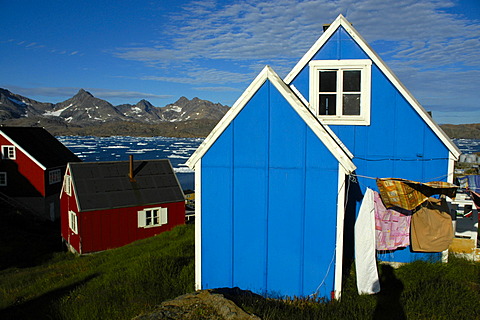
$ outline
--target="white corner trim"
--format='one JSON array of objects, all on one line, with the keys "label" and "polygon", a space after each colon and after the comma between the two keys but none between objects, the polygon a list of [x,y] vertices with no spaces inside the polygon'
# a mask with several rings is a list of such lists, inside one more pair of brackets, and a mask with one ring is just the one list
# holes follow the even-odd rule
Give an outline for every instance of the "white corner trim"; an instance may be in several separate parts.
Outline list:
[{"label": "white corner trim", "polygon": [[[46,169],[47,168],[36,159],[32,156],[25,150],[20,146],[0,129],[0,134],[13,145],[24,154],[28,157],[43,170],[45,171]],[[16,154],[16,158],[18,158],[17,156]]]},{"label": "white corner trim", "polygon": [[337,206],[336,240],[335,254],[334,291],[334,296],[338,301],[341,297],[342,287],[343,261],[343,249],[344,241],[343,243],[344,231],[344,224],[346,201],[345,192],[346,188],[346,184],[349,183],[347,176],[348,173],[339,165],[338,172],[338,183]]},{"label": "white corner trim", "polygon": [[290,87],[290,88],[297,96],[303,103],[306,106],[310,109],[310,107],[309,103],[306,99],[296,87],[292,84],[288,86]]},{"label": "white corner trim", "polygon": [[448,168],[447,174],[448,174],[447,178],[447,182],[454,184],[454,175],[455,165],[455,161],[458,160],[458,156],[456,159],[452,153],[449,153]]},{"label": "white corner trim", "polygon": [[202,183],[201,178],[201,169],[202,171],[201,163],[202,159],[199,159],[196,165],[195,170],[195,234],[195,290],[202,290],[202,205],[202,196],[201,187]]},{"label": "white corner trim", "polygon": [[82,209],[80,204],[79,197],[78,193],[76,189],[76,183],[75,185],[74,175],[72,171],[72,165],[75,166],[80,165],[84,162],[75,162],[73,163],[68,163],[66,173],[69,172],[70,176],[71,189],[71,193],[73,193],[78,212],[82,212]]}]

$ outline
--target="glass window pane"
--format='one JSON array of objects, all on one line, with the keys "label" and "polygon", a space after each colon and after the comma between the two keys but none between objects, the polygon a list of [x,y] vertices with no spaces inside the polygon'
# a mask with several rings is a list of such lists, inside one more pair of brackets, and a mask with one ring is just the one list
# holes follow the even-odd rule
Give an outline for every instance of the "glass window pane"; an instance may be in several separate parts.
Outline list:
[{"label": "glass window pane", "polygon": [[152,211],[148,210],[146,212],[146,225],[151,225],[152,223],[152,217],[151,212]]},{"label": "glass window pane", "polygon": [[320,71],[319,82],[319,91],[322,92],[336,92],[336,82],[337,72],[335,71]]},{"label": "glass window pane", "polygon": [[336,115],[336,95],[334,94],[320,94],[319,101],[320,101],[319,110],[319,115]]},{"label": "glass window pane", "polygon": [[343,115],[360,115],[360,95],[358,94],[344,94],[343,97]]},{"label": "glass window pane", "polygon": [[343,91],[346,92],[360,92],[360,82],[361,72],[358,70],[354,71],[344,71],[343,74]]}]

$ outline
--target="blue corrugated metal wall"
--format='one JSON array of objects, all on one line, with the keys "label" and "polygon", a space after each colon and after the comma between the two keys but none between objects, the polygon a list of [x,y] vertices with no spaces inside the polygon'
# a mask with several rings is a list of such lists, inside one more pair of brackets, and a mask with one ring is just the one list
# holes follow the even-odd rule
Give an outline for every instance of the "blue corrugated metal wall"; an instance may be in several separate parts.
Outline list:
[{"label": "blue corrugated metal wall", "polygon": [[334,265],[333,261],[335,249],[338,176],[338,162],[272,84],[267,80],[202,158],[202,288],[229,287],[238,287],[270,296],[303,296],[315,293],[318,287],[318,295],[329,297],[333,287]]},{"label": "blue corrugated metal wall", "polygon": [[[377,178],[388,177],[403,178],[423,182],[435,180],[446,181],[447,177],[449,152],[447,148],[374,63],[372,69],[371,100],[371,121],[370,126],[332,125],[330,127],[354,155],[354,162],[357,167],[357,174]],[[312,60],[363,59],[369,59],[366,54],[341,26],[315,56]],[[380,256],[382,260],[404,262],[408,262],[418,259],[438,259],[440,254],[431,254],[411,253],[409,249],[405,249]],[[305,97],[309,98],[309,69],[307,65],[296,78],[293,83]],[[359,184],[363,193],[367,187],[378,190],[373,179],[359,178]]]}]

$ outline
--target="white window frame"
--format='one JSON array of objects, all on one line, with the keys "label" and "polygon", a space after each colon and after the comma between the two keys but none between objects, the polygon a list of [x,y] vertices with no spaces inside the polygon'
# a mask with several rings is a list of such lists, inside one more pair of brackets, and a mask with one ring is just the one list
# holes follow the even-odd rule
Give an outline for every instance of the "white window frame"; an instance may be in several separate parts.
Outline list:
[{"label": "white window frame", "polygon": [[49,172],[49,185],[57,183],[61,181],[61,170],[59,169],[55,169],[50,171]]},{"label": "white window frame", "polygon": [[[14,145],[2,145],[1,148],[1,155],[2,159],[6,159],[15,160],[16,158],[16,149]],[[4,152],[5,148],[7,150],[6,153]]]},{"label": "white window frame", "polygon": [[[310,72],[310,108],[323,123],[329,125],[370,125],[371,93],[371,69],[372,61],[368,59],[359,59],[357,60],[313,60],[309,62]],[[360,115],[343,115],[343,71],[361,71],[360,96]],[[337,71],[337,77],[336,92],[331,94],[336,94],[336,115],[319,115],[319,71]]]},{"label": "white window frame", "polygon": [[0,186],[7,186],[7,172],[0,172]]},{"label": "white window frame", "polygon": [[160,207],[153,208],[147,208],[138,212],[138,228],[147,228],[156,227],[168,224],[168,208]]},{"label": "white window frame", "polygon": [[73,211],[69,211],[68,220],[69,218],[69,228],[76,234],[78,234],[78,219],[76,213]]},{"label": "white window frame", "polygon": [[72,195],[71,190],[71,176],[66,174],[64,177],[64,190],[67,195],[70,196]]}]

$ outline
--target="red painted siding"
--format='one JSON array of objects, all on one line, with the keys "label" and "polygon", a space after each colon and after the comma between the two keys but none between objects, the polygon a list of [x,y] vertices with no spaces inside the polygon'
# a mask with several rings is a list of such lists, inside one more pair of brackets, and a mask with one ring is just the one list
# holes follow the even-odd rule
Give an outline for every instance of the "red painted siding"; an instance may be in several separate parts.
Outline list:
[{"label": "red painted siding", "polygon": [[[45,179],[45,174],[42,168],[38,166],[35,162],[22,152],[19,148],[15,148],[16,152],[16,160],[0,159],[0,171],[7,171],[7,187],[0,187],[1,191],[11,196],[46,196]],[[0,136],[0,145],[13,145],[2,136]]]},{"label": "red painted siding", "polygon": [[[123,246],[137,240],[147,238],[161,233],[170,230],[174,227],[185,223],[185,206],[184,202],[172,203],[142,207],[136,207],[84,212],[79,213],[78,225],[81,245],[81,253],[95,252]],[[156,207],[164,207],[168,208],[168,223],[159,227],[141,228],[138,227],[138,211],[148,208],[154,208]]]},{"label": "red painted siding", "polygon": [[[61,232],[62,236],[77,252],[82,253],[96,252],[123,246],[137,240],[147,238],[161,233],[170,230],[174,227],[185,223],[185,206],[184,202],[171,203],[141,207],[135,207],[83,212],[78,212],[77,205],[75,199],[74,192],[72,189],[72,196],[68,196],[63,192],[61,196]],[[138,227],[138,211],[148,208],[154,208],[156,207],[164,207],[168,208],[168,223],[159,227],[141,228]],[[69,228],[68,213],[70,209],[77,214],[78,224],[78,234],[76,234]]]}]

